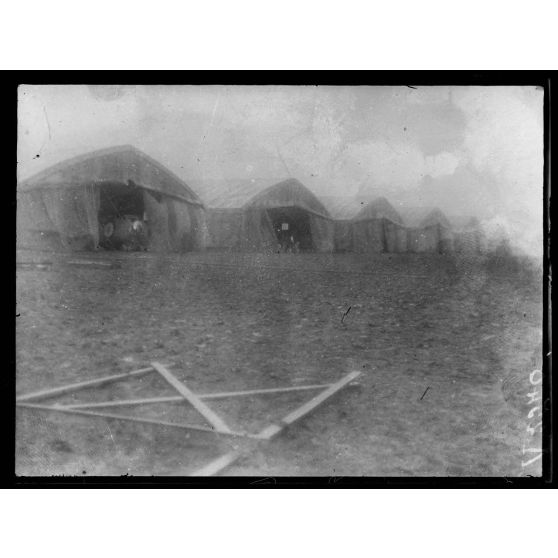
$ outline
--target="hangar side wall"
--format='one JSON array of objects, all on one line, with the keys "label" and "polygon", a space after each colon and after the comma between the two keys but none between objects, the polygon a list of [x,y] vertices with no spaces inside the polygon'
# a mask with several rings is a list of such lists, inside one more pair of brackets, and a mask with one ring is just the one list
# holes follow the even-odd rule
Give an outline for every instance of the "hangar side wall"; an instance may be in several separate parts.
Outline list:
[{"label": "hangar side wall", "polygon": [[[100,205],[100,190],[97,184],[65,184],[58,187],[38,188],[18,192],[17,201],[17,247],[76,251],[98,249],[100,234],[98,216]],[[143,190],[144,203],[150,235],[149,249],[155,251],[182,251],[194,249],[203,249],[205,241],[203,236],[205,219],[204,210],[200,207],[195,207],[162,194],[156,194]]]}]

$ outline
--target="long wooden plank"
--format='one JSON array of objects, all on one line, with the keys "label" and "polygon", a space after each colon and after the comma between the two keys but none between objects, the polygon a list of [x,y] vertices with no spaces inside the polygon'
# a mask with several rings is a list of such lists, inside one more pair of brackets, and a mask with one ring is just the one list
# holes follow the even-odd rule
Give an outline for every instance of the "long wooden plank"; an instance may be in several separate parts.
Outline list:
[{"label": "long wooden plank", "polygon": [[115,262],[109,262],[97,260],[71,260],[66,262],[67,264],[81,266],[89,266],[110,267],[115,267]]},{"label": "long wooden plank", "polygon": [[[90,411],[75,409],[59,406],[52,406],[29,403],[18,403],[17,407],[70,414],[84,416],[127,421],[132,422],[174,427],[184,429],[204,432],[215,433],[215,429],[203,426],[177,423],[159,420],[108,413]],[[255,436],[249,433],[230,431],[220,433],[235,437],[241,437],[254,438]]]},{"label": "long wooden plank", "polygon": [[290,413],[281,420],[281,423],[285,425],[289,425],[303,417],[312,411],[346,385],[357,378],[362,373],[359,371],[355,371],[350,373],[336,383],[333,384],[327,389],[296,410]]},{"label": "long wooden plank", "polygon": [[169,396],[165,397],[160,397],[140,399],[105,401],[85,403],[62,405],[56,405],[57,407],[65,409],[89,409],[102,408],[117,407],[136,406],[148,404],[172,402],[183,402],[184,398],[181,396]]},{"label": "long wooden plank", "polygon": [[[132,406],[156,403],[177,402],[185,400],[182,396],[168,396],[164,397],[160,397],[140,399],[120,400],[95,402],[63,405],[61,406],[68,409],[82,409],[127,406]],[[197,394],[197,397],[203,400],[208,399],[217,399],[231,397],[238,397],[252,395],[262,395],[287,392],[310,390],[324,389],[330,386],[330,384],[324,384],[320,385],[313,385],[277,388],[260,389],[244,391],[225,392],[221,392],[205,394]]]},{"label": "long wooden plank", "polygon": [[[308,414],[333,395],[360,375],[361,371],[355,371],[350,373],[315,397],[294,411],[285,416],[279,423],[270,425],[265,428],[254,437],[263,441],[271,440],[287,427]],[[218,473],[235,462],[253,448],[249,450],[235,450],[220,457],[194,472],[191,476],[211,476]]]},{"label": "long wooden plank", "polygon": [[217,432],[228,433],[231,431],[221,418],[215,413],[195,394],[181,382],[169,371],[161,364],[157,362],[151,362],[151,364],[156,371],[160,373],[163,378],[183,396],[216,430]]},{"label": "long wooden plank", "polygon": [[148,372],[153,371],[153,366],[143,368],[129,372],[112,375],[58,387],[47,389],[16,397],[16,402],[20,402],[43,399],[53,396],[80,390],[86,388],[95,386],[147,373]]},{"label": "long wooden plank", "polygon": [[235,450],[226,454],[225,454],[199,469],[189,476],[197,476],[201,477],[212,476],[220,472],[242,457],[246,453],[240,450]]},{"label": "long wooden plank", "polygon": [[331,384],[317,384],[315,385],[293,386],[277,388],[267,388],[250,390],[240,391],[222,392],[198,395],[202,399],[214,399],[232,397],[254,395],[261,395],[277,393],[282,393],[298,391],[323,389],[329,387]]}]

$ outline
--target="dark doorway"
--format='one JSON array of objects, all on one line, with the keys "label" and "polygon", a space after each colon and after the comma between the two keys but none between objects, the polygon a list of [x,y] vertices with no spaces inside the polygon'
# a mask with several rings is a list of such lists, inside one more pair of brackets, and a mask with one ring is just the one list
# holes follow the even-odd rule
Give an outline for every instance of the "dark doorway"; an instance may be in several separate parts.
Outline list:
[{"label": "dark doorway", "polygon": [[100,247],[111,250],[147,250],[148,237],[149,233],[145,219],[144,190],[130,182],[127,184],[115,182],[113,183],[104,183],[100,185],[100,203],[98,217],[100,228]]},{"label": "dark doorway", "polygon": [[143,220],[145,210],[143,194],[143,190],[134,184],[114,183],[105,183],[100,186],[100,198],[99,221],[103,223],[118,217],[122,217],[126,215],[132,215]]},{"label": "dark doorway", "polygon": [[282,207],[267,210],[269,216],[272,223],[275,234],[282,251],[298,252],[299,251],[310,251],[314,250],[314,245],[312,237],[310,222],[310,217],[307,211],[297,207]]}]

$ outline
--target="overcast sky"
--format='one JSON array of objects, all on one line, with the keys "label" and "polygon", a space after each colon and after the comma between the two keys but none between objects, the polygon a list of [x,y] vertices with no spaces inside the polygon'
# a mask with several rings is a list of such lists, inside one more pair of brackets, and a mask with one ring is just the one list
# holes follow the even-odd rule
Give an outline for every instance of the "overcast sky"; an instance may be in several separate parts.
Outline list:
[{"label": "overcast sky", "polygon": [[542,237],[543,138],[543,91],[532,87],[422,87],[228,86],[20,86],[18,156],[20,178],[25,178],[58,161],[90,150],[121,144],[134,145],[162,162],[202,194],[204,181],[226,180],[232,182],[254,179],[268,185],[288,177],[296,177],[318,195],[367,198],[384,195],[396,206],[438,206],[448,214],[477,216],[488,224],[507,228],[516,245],[529,252],[540,252],[537,246]]}]

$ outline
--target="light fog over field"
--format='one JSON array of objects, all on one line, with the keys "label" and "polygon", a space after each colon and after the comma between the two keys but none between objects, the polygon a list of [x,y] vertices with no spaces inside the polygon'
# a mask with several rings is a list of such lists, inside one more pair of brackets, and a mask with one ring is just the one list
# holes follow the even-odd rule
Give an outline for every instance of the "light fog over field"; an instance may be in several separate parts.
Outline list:
[{"label": "light fog over field", "polygon": [[288,177],[297,178],[319,197],[334,199],[368,200],[383,195],[398,209],[437,206],[449,216],[478,216],[489,236],[508,235],[517,251],[541,258],[542,251],[543,171],[543,90],[533,87],[491,87],[247,86],[136,86],[24,85],[19,88],[18,175],[20,180],[68,157],[110,146],[130,143],[163,163],[193,188],[205,200],[208,183],[231,189],[247,181],[262,189]]}]

